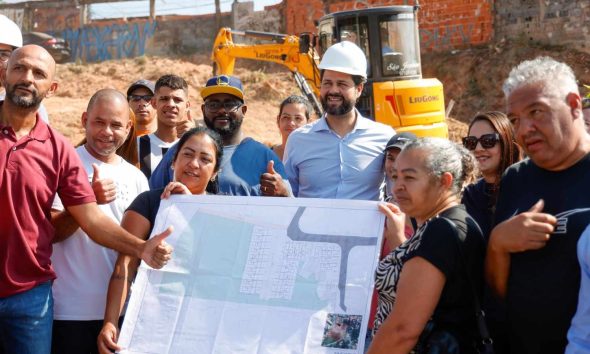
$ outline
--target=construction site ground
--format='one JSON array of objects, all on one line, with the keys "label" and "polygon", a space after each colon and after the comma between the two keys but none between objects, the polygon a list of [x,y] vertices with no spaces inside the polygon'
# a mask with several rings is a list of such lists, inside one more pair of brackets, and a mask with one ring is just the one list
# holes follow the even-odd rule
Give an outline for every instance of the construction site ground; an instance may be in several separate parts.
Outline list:
[{"label": "construction site ground", "polygon": [[[424,54],[422,58],[423,77],[437,77],[443,83],[447,105],[453,100],[454,104],[448,120],[451,139],[458,141],[466,132],[468,120],[477,112],[491,110],[503,110],[503,96],[501,86],[511,67],[523,60],[530,59],[540,55],[546,55],[568,63],[575,71],[580,83],[590,83],[590,54],[560,47],[553,47],[503,41],[483,47],[439,53]],[[75,144],[81,140],[83,135],[80,118],[92,94],[99,89],[109,87],[125,92],[130,83],[140,78],[155,80],[161,75],[171,73],[184,77],[188,82],[192,118],[202,118],[199,90],[212,75],[211,61],[205,55],[181,58],[142,57],[88,64],[72,63],[58,65],[57,76],[59,87],[56,95],[44,101],[50,114],[51,124]],[[291,94],[300,93],[289,72],[278,65],[243,60],[238,62],[235,75],[243,81],[248,109],[243,127],[245,134],[265,143],[279,143],[280,139],[275,120],[281,100]]]}]

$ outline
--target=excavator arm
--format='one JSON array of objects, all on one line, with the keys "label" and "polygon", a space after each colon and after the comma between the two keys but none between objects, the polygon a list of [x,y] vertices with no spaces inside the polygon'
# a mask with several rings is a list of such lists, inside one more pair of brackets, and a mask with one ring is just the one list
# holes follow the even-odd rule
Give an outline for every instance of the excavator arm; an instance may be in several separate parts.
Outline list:
[{"label": "excavator arm", "polygon": [[[221,28],[215,40],[212,55],[215,74],[233,75],[236,58],[249,59],[278,63],[288,68],[292,73],[297,84],[302,92],[308,99],[319,116],[323,113],[318,99],[319,95],[320,79],[319,69],[317,68],[315,51],[312,45],[310,35],[305,34],[300,37],[292,35],[288,35],[253,31],[233,31],[229,28]],[[255,44],[238,44],[233,42],[232,35],[269,40],[275,43]]]}]

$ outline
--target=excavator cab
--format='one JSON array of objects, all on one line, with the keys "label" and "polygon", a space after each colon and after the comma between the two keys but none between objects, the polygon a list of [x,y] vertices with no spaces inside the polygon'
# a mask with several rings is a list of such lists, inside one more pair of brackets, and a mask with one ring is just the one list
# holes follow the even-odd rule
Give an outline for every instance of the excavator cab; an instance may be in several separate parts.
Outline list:
[{"label": "excavator cab", "polygon": [[334,43],[346,40],[354,42],[364,51],[368,64],[367,83],[356,106],[362,114],[375,120],[395,127],[397,131],[411,131],[420,136],[431,136],[448,137],[448,129],[445,121],[444,98],[442,84],[438,79],[423,79],[421,70],[419,36],[417,16],[418,6],[388,6],[332,13],[321,18],[318,24],[318,49],[320,56]]}]

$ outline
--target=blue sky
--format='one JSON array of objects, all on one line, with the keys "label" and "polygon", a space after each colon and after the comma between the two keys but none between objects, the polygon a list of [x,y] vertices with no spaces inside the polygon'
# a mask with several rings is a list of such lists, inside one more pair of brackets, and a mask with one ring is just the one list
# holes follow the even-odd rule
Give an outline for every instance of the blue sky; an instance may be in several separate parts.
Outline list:
[{"label": "blue sky", "polygon": [[[135,1],[115,3],[104,3],[91,5],[90,11],[92,19],[123,17],[136,17],[149,15],[149,0]],[[202,14],[215,12],[215,0],[156,0],[156,15],[175,14]],[[254,6],[256,11],[261,10],[266,6],[276,4],[281,2],[281,0],[254,0]],[[220,0],[222,12],[227,12],[231,10],[231,5],[234,0]]]}]

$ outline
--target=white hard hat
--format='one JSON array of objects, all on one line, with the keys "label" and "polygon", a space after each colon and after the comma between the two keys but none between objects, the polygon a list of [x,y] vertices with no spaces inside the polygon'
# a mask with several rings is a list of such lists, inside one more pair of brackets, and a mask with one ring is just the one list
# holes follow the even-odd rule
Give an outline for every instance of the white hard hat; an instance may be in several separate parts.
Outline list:
[{"label": "white hard hat", "polygon": [[4,44],[9,45],[15,47],[22,47],[23,42],[22,38],[22,34],[20,29],[17,24],[10,19],[4,15],[0,15],[0,44]]},{"label": "white hard hat", "polygon": [[349,41],[341,41],[328,48],[324,54],[318,68],[322,70],[330,70],[344,73],[352,75],[357,75],[367,78],[367,62],[364,52],[355,44]]}]

